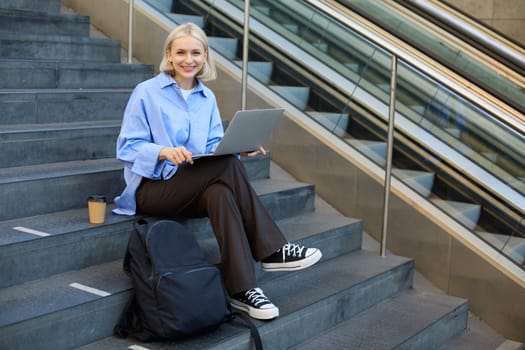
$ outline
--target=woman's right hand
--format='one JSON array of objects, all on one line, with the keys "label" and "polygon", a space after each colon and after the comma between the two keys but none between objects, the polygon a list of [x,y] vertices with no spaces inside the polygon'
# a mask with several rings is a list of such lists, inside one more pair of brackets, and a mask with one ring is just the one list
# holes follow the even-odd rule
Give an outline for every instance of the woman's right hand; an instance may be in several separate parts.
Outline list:
[{"label": "woman's right hand", "polygon": [[187,150],[183,145],[178,147],[166,147],[162,148],[159,154],[159,160],[167,160],[176,165],[182,164],[186,162],[193,164],[192,153]]}]

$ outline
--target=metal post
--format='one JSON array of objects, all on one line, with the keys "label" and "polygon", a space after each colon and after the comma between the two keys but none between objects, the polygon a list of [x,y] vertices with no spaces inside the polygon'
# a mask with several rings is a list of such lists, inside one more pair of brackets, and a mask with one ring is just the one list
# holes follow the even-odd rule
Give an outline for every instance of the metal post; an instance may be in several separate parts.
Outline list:
[{"label": "metal post", "polygon": [[396,81],[397,71],[397,55],[392,55],[391,71],[390,94],[388,129],[387,144],[387,155],[385,173],[383,212],[383,216],[381,238],[380,253],[381,257],[386,257],[386,242],[388,222],[389,197],[390,193],[391,172],[392,166],[393,143],[394,133],[395,100]]},{"label": "metal post", "polygon": [[128,64],[132,64],[133,50],[133,26],[134,18],[133,20],[134,12],[134,0],[129,0],[129,13],[128,17],[129,21],[128,32]]},{"label": "metal post", "polygon": [[242,70],[241,97],[241,108],[242,110],[246,109],[247,91],[248,64],[249,30],[249,10],[250,2],[249,0],[245,0],[244,15],[244,20],[243,43],[243,47]]}]

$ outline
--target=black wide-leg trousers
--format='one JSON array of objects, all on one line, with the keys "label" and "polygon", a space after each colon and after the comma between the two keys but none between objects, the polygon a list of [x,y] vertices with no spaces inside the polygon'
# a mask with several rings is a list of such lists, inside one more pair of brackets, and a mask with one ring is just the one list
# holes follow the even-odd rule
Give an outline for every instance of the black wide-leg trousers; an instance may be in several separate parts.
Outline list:
[{"label": "black wide-leg trousers", "polygon": [[168,180],[154,180],[144,179],[136,194],[137,210],[140,214],[168,217],[209,217],[221,254],[221,268],[225,285],[229,293],[233,294],[256,287],[253,259],[259,261],[270,255],[285,244],[286,240],[251,186],[242,162],[234,156],[221,156],[196,159],[193,165],[187,164],[179,168],[173,177]]}]

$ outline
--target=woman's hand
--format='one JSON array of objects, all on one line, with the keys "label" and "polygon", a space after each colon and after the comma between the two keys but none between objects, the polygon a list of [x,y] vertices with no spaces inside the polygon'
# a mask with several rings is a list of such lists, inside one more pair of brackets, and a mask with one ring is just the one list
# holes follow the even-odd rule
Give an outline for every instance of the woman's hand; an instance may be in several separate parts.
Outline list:
[{"label": "woman's hand", "polygon": [[180,165],[186,162],[193,164],[192,153],[187,150],[183,145],[179,147],[166,147],[162,148],[159,154],[159,160],[167,160],[176,165]]},{"label": "woman's hand", "polygon": [[253,151],[249,152],[241,152],[240,155],[245,157],[249,157],[258,155],[259,153],[263,155],[266,155],[266,151],[263,147],[259,147],[258,150]]}]

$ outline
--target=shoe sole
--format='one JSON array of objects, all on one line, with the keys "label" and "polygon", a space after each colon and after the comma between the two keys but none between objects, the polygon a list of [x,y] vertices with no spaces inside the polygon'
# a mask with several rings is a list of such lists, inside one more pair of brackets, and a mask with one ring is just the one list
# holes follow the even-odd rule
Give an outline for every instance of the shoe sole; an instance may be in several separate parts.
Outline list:
[{"label": "shoe sole", "polygon": [[275,318],[279,316],[279,309],[276,307],[272,309],[256,309],[252,307],[245,305],[246,304],[236,302],[233,298],[230,302],[232,308],[242,311],[247,312],[250,317],[261,320],[270,320]]},{"label": "shoe sole", "polygon": [[299,270],[304,269],[313,265],[318,262],[322,258],[322,254],[320,250],[316,250],[316,252],[308,257],[304,259],[287,263],[262,263],[262,269],[265,271],[275,272],[280,271],[295,271]]}]

